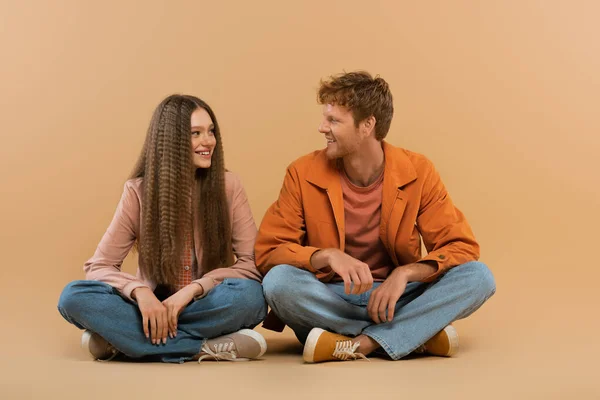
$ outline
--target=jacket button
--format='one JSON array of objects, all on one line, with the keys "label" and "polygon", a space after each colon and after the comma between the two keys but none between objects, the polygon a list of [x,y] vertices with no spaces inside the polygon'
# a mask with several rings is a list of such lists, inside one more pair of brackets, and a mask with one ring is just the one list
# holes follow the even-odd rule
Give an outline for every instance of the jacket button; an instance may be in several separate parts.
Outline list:
[{"label": "jacket button", "polygon": [[186,265],[185,267],[184,265],[184,268],[187,272],[190,268],[190,266]]},{"label": "jacket button", "polygon": [[438,258],[443,260],[444,258],[445,260],[445,255],[441,254],[437,256],[439,257]]}]

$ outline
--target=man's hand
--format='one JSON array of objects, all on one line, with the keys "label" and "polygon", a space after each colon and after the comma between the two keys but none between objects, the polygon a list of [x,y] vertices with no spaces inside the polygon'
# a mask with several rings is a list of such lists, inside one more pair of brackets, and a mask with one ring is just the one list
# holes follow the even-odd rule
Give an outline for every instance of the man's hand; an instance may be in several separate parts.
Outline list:
[{"label": "man's hand", "polygon": [[319,250],[312,255],[311,262],[314,268],[319,269],[328,266],[344,280],[345,294],[360,294],[366,292],[372,288],[373,282],[373,278],[370,269],[368,265],[354,258],[338,249],[331,248],[329,249]]},{"label": "man's hand", "polygon": [[370,316],[375,323],[389,322],[393,320],[396,304],[405,291],[408,282],[419,281],[428,277],[436,272],[437,266],[435,262],[425,261],[427,262],[414,263],[395,268],[385,281],[373,291],[370,297],[367,308]]},{"label": "man's hand", "polygon": [[202,286],[196,283],[191,283],[178,291],[162,302],[167,311],[167,316],[169,336],[172,338],[176,337],[177,333],[177,328],[178,318],[181,312],[195,297],[202,294],[203,290]]},{"label": "man's hand", "polygon": [[375,323],[380,324],[378,323],[388,322],[393,320],[395,308],[396,304],[404,292],[408,282],[408,275],[399,269],[395,269],[382,284],[373,291],[369,299],[367,309],[370,316]]}]

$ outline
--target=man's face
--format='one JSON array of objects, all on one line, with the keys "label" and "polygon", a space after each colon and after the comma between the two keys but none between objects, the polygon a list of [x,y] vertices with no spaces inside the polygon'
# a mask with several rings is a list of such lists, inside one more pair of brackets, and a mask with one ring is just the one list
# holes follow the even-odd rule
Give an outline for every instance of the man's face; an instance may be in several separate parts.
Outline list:
[{"label": "man's face", "polygon": [[342,158],[355,153],[359,151],[360,145],[364,138],[360,133],[359,127],[355,126],[354,118],[352,112],[345,107],[332,104],[325,104],[323,107],[323,119],[319,127],[319,132],[324,134],[327,144],[326,154],[329,159],[333,159]]}]

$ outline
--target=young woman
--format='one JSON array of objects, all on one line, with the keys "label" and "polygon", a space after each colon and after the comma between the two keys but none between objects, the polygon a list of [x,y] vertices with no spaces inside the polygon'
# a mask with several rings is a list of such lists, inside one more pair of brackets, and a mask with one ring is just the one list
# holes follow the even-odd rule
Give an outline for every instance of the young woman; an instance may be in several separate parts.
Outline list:
[{"label": "young woman", "polygon": [[[256,269],[253,249],[257,230],[244,190],[238,177],[225,169],[220,130],[214,113],[204,101],[192,96],[171,95],[155,109],[142,151],[131,178],[126,184],[115,214],[94,255],[85,265],[86,280],[70,282],[61,294],[58,309],[67,321],[84,330],[81,344],[95,359],[108,360],[121,353],[130,358],[152,357],[165,362],[181,362],[194,359],[245,360],[262,356],[266,350],[265,338],[251,329],[264,319],[267,310],[261,286],[261,275]],[[136,277],[121,271],[122,262],[134,246],[139,254],[139,265]]]}]

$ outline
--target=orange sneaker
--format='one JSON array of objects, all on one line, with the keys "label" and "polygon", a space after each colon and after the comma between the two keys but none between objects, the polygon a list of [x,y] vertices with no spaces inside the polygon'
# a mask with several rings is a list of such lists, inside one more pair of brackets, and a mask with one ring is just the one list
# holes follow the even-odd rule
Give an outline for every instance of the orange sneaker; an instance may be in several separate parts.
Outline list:
[{"label": "orange sneaker", "polygon": [[449,357],[453,355],[458,351],[459,345],[459,339],[457,331],[452,325],[448,325],[443,330],[439,332],[421,346],[414,352],[421,353],[425,353],[438,356]]},{"label": "orange sneaker", "polygon": [[357,351],[360,343],[353,343],[352,338],[338,334],[332,333],[319,328],[313,328],[310,332],[307,338],[303,353],[303,358],[306,363],[315,363],[329,361],[340,361],[353,360],[360,358],[367,360],[367,357]]}]

